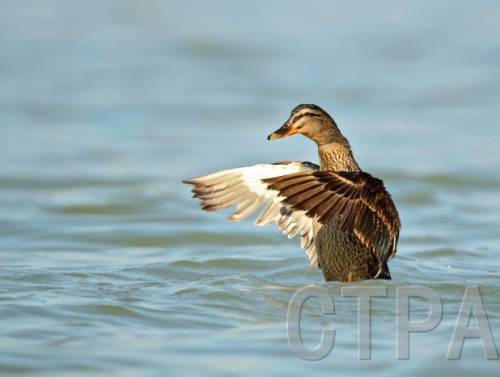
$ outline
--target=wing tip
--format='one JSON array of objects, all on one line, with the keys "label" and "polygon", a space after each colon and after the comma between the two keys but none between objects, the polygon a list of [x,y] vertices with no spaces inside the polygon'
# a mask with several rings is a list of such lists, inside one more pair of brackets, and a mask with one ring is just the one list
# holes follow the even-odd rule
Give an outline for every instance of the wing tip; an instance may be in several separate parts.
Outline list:
[{"label": "wing tip", "polygon": [[234,215],[234,214],[230,216],[229,215],[228,220],[229,220],[233,222],[241,222],[244,218],[238,215]]},{"label": "wing tip", "polygon": [[201,203],[201,209],[208,212],[213,212],[217,210],[218,208],[218,206],[214,205],[208,205]]}]

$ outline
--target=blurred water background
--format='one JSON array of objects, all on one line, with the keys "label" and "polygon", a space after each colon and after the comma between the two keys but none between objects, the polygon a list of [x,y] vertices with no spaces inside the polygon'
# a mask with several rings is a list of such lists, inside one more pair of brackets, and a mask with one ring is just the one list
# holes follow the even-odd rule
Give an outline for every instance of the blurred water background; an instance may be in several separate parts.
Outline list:
[{"label": "blurred water background", "polygon": [[[303,375],[441,376],[498,375],[499,361],[485,361],[479,341],[466,341],[461,361],[446,361],[446,354],[465,285],[479,285],[495,337],[500,342],[500,168],[500,3],[496,1],[272,1],[26,1],[2,0],[0,18],[0,374],[54,376],[140,376]],[[225,168],[291,159],[317,161],[315,145],[300,136],[270,143],[264,138],[284,121],[294,105],[314,102],[330,112],[350,141],[361,167],[384,179],[399,208],[403,224],[399,252],[391,264],[392,282],[366,282],[361,285],[386,285],[390,297],[374,300],[372,361],[357,361],[356,301],[339,297],[340,283],[325,283],[319,271],[310,269],[296,241],[289,241],[275,228],[255,228],[251,222],[236,224],[225,221],[227,214],[204,214],[180,180]],[[288,301],[297,288],[310,283],[325,287],[336,300],[337,341],[331,354],[320,362],[306,362],[293,355],[287,343],[285,318]],[[410,361],[396,361],[395,286],[414,284],[432,287],[442,296],[445,312],[441,325],[430,333],[412,335]],[[319,340],[319,312],[311,307],[308,340],[313,344]]]}]

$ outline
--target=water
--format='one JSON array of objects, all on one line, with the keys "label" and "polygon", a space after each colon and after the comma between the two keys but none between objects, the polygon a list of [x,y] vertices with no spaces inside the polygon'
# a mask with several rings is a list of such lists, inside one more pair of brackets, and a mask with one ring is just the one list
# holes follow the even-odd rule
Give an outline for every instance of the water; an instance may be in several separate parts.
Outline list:
[{"label": "water", "polygon": [[[88,376],[230,375],[240,374],[350,375],[419,376],[425,374],[451,376],[498,375],[498,361],[485,361],[478,340],[466,341],[462,361],[446,361],[446,353],[465,285],[479,285],[495,339],[500,342],[499,256],[500,246],[500,139],[500,5],[494,0],[474,2],[443,1],[438,3],[394,1],[370,2],[200,2],[3,1],[0,16],[0,313],[0,373],[5,375]],[[311,270],[296,241],[287,241],[275,228],[254,228],[251,222],[236,224],[225,221],[226,214],[204,214],[180,180],[225,168],[290,159],[318,161],[313,144],[299,136],[268,143],[264,137],[280,125],[292,107],[303,102],[317,103],[332,113],[352,145],[362,168],[384,179],[399,208],[403,226],[398,254],[391,264],[392,282],[366,282],[361,285],[388,286],[389,298],[374,299],[372,361],[357,361],[356,302],[339,296],[341,283],[325,283],[319,271]],[[296,358],[287,344],[285,319],[288,302],[296,289],[310,283],[326,288],[336,302],[337,341],[331,354],[317,363]],[[429,333],[412,335],[410,361],[396,361],[395,286],[426,285],[442,295],[445,312],[441,325]],[[318,342],[318,307],[311,303],[306,342]]]}]

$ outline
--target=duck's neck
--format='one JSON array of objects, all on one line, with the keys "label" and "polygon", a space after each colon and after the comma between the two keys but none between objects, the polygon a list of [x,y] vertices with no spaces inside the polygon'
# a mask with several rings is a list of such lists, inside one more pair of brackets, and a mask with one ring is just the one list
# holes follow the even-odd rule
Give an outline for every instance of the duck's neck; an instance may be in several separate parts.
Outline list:
[{"label": "duck's neck", "polygon": [[320,161],[320,170],[360,172],[361,170],[353,156],[352,152],[348,143],[338,143],[334,142],[334,143],[323,144],[318,146],[319,157]]}]

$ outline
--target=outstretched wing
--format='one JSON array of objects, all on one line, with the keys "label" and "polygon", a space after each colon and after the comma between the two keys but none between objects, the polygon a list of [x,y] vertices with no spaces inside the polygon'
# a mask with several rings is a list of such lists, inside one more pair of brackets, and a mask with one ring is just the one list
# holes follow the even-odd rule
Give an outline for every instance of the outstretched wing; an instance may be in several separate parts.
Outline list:
[{"label": "outstretched wing", "polygon": [[280,177],[269,178],[264,180],[269,190],[278,192],[284,203],[288,205],[292,212],[297,210],[321,224],[336,222],[342,232],[354,233],[367,248],[373,251],[379,260],[384,262],[391,258],[396,251],[400,227],[400,222],[398,214],[390,195],[385,189],[382,181],[364,172],[344,172],[316,171],[314,172],[300,172]]},{"label": "outstretched wing", "polygon": [[281,162],[272,164],[261,164],[253,166],[226,170],[198,178],[183,180],[184,183],[195,185],[193,189],[194,197],[200,199],[202,208],[207,211],[213,211],[227,208],[231,206],[236,206],[236,210],[228,219],[234,221],[240,221],[255,213],[259,208],[266,206],[256,221],[255,225],[262,226],[275,223],[290,239],[300,233],[301,245],[307,254],[312,266],[318,267],[318,261],[314,243],[314,225],[315,221],[311,216],[306,216],[304,211],[299,209],[292,210],[292,206],[284,202],[278,191],[269,188],[264,180],[270,178],[305,172],[311,173],[320,169],[317,165],[307,162]]}]

